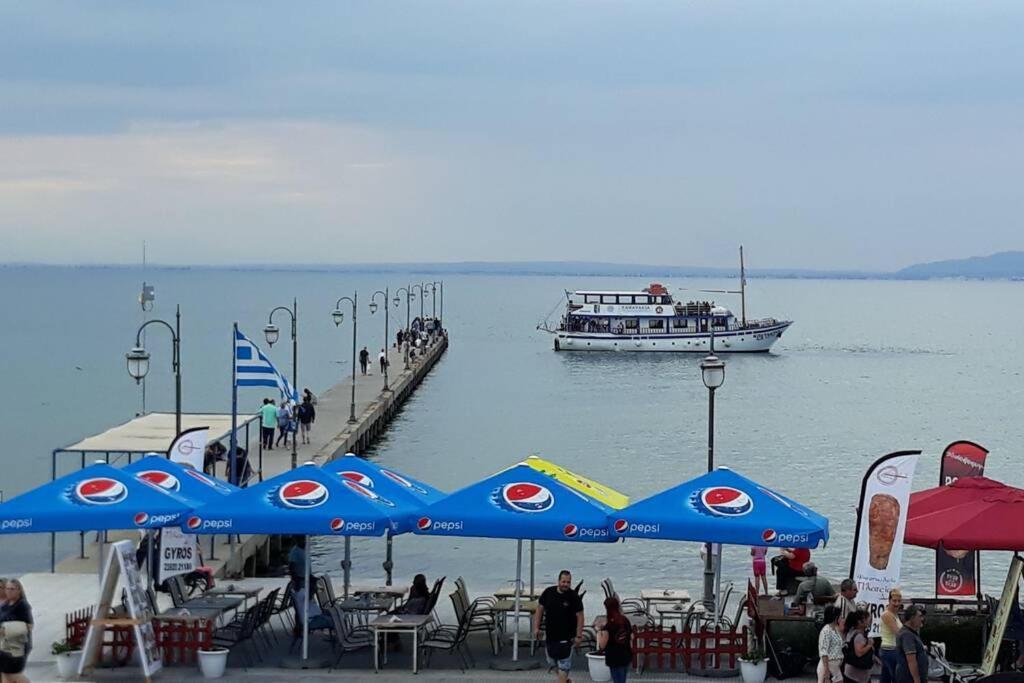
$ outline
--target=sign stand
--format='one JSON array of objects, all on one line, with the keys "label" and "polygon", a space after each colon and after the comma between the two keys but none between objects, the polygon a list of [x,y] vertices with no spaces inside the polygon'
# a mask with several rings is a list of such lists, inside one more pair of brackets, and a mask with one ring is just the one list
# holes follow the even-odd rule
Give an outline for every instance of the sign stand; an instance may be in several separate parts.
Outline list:
[{"label": "sign stand", "polygon": [[983,675],[990,675],[994,673],[997,656],[1002,642],[1012,604],[1016,599],[1018,584],[1024,571],[1024,559],[1019,555],[1015,555],[1012,560],[996,612],[993,618],[992,629],[985,647],[982,664],[980,669]]},{"label": "sign stand", "polygon": [[[142,576],[135,561],[134,547],[130,541],[120,541],[110,545],[108,556],[101,581],[100,596],[86,635],[79,672],[80,676],[90,675],[99,662],[105,630],[109,627],[131,626],[142,670],[144,680],[149,683],[153,674],[162,668],[161,654],[157,644],[152,622],[154,616],[148,598]],[[122,579],[127,593],[128,614],[117,614],[111,611],[120,579]]]}]

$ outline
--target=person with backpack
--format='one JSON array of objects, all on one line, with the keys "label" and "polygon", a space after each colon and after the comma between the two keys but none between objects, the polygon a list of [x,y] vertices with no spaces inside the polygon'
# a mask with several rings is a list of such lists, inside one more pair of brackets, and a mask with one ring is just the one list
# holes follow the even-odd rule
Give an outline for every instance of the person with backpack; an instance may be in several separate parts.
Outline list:
[{"label": "person with backpack", "polygon": [[844,641],[843,675],[845,683],[869,683],[874,665],[874,645],[872,640],[868,638],[867,633],[870,626],[871,618],[867,611],[858,609],[848,613],[845,620],[846,630]]},{"label": "person with backpack", "polygon": [[297,407],[297,416],[303,444],[310,444],[310,437],[311,426],[315,419],[316,411],[310,398],[307,394],[303,399],[302,403]]}]

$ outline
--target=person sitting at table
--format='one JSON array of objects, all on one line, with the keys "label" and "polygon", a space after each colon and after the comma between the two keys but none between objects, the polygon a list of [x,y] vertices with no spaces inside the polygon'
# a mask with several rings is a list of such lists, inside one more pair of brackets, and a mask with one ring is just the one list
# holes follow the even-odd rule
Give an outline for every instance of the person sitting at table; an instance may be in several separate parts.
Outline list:
[{"label": "person sitting at table", "polygon": [[418,574],[414,577],[406,602],[395,612],[403,614],[426,614],[430,596],[430,591],[424,574]]},{"label": "person sitting at table", "polygon": [[799,605],[803,604],[809,594],[816,602],[818,599],[831,601],[835,599],[835,592],[831,583],[825,578],[818,575],[817,568],[814,563],[808,562],[804,565],[804,571],[806,578],[799,584],[794,604]]},{"label": "person sitting at table", "polygon": [[787,595],[790,582],[795,579],[801,579],[804,575],[804,565],[810,561],[810,550],[805,548],[786,548],[781,550],[780,555],[773,558],[772,563],[775,569],[777,587],[781,595]]}]

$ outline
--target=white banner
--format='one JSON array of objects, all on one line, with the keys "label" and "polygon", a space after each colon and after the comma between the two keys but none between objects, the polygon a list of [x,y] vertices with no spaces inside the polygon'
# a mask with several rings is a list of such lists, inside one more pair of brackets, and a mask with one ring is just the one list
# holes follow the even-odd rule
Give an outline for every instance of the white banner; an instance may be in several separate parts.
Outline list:
[{"label": "white banner", "polygon": [[858,585],[858,601],[866,602],[872,618],[870,638],[879,635],[880,616],[887,603],[890,590],[898,585],[908,507],[914,473],[920,451],[895,453],[885,456],[874,463],[866,475],[862,487],[852,577]]},{"label": "white banner", "polygon": [[199,559],[196,538],[195,534],[186,534],[176,527],[166,527],[161,530],[160,555],[158,573],[159,581],[162,582],[174,576],[191,572],[199,567]]},{"label": "white banner", "polygon": [[190,466],[199,471],[203,472],[204,460],[204,453],[206,448],[209,432],[208,427],[196,427],[181,432],[170,446],[168,453],[171,461]]}]

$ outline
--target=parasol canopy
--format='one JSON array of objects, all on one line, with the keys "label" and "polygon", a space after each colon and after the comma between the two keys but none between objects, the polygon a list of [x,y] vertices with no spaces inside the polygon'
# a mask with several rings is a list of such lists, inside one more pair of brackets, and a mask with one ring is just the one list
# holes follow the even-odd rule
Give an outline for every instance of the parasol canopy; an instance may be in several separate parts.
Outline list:
[{"label": "parasol canopy", "polygon": [[951,550],[987,550],[1020,551],[1024,549],[1024,490],[984,477],[965,477],[950,484],[916,492],[911,495],[904,539],[905,543],[918,546]]}]

